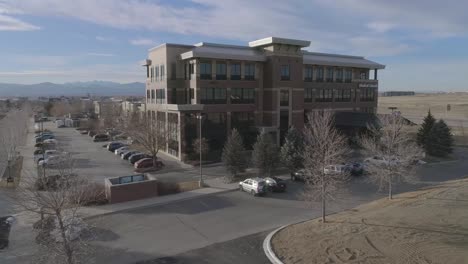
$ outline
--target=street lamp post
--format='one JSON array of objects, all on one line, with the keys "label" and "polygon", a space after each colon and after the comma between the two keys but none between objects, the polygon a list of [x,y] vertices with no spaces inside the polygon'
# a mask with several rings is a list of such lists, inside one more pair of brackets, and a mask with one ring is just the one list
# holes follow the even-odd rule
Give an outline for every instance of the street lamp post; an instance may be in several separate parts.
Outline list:
[{"label": "street lamp post", "polygon": [[200,170],[200,174],[199,187],[203,187],[204,184],[203,183],[202,164],[202,126],[202,121],[203,117],[201,113],[198,113],[196,117],[199,121],[199,157],[200,161],[199,164]]}]

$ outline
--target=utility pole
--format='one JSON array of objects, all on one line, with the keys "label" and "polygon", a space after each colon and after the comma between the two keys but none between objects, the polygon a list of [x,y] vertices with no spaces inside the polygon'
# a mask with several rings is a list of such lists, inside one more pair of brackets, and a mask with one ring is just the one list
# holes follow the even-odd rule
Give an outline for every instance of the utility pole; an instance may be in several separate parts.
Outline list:
[{"label": "utility pole", "polygon": [[202,116],[201,112],[197,115],[197,119],[199,120],[199,157],[200,161],[199,165],[200,169],[200,175],[199,186],[201,189],[204,185],[203,183],[202,164],[202,152],[203,154],[202,145],[202,120],[203,116]]}]

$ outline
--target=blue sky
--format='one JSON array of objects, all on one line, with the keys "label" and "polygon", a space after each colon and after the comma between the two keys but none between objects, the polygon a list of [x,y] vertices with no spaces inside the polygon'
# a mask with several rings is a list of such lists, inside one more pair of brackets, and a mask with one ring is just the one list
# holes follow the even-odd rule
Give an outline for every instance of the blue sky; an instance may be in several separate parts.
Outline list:
[{"label": "blue sky", "polygon": [[25,83],[103,80],[122,82],[145,81],[145,70],[137,63],[145,58],[149,48],[165,42],[193,44],[201,41],[240,44],[268,36],[276,36],[312,40],[312,45],[308,49],[312,51],[360,55],[388,66],[379,75],[381,90],[431,90],[468,91],[466,79],[468,71],[468,17],[465,13],[468,8],[468,1],[404,0],[292,0],[288,1],[260,0],[175,0],[171,1],[157,0],[0,0],[0,82]]}]

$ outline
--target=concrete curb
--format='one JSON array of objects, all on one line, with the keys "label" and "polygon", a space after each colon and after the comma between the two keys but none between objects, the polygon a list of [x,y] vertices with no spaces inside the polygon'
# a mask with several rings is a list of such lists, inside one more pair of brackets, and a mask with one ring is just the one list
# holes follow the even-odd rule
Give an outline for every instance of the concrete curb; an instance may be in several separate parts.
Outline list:
[{"label": "concrete curb", "polygon": [[263,243],[263,246],[264,252],[267,257],[270,261],[271,263],[276,264],[283,264],[283,262],[277,257],[272,248],[271,244],[271,240],[274,235],[281,230],[293,224],[288,224],[290,225],[285,225],[275,230],[268,234]]},{"label": "concrete curb", "polygon": [[222,191],[204,194],[197,195],[192,197],[182,198],[164,202],[156,203],[128,208],[114,211],[104,212],[106,213],[97,214],[89,216],[86,216],[81,219],[85,220],[89,220],[101,217],[124,212],[130,212],[136,210],[148,208],[152,207],[165,205],[178,202],[194,199],[211,195],[215,195],[225,193],[236,191],[238,190],[236,189],[223,189]]}]

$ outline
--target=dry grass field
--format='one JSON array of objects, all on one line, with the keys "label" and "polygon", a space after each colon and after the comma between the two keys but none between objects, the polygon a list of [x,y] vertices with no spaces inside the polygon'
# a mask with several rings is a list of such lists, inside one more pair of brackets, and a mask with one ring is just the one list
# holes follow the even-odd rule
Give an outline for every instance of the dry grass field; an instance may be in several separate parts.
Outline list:
[{"label": "dry grass field", "polygon": [[275,252],[282,261],[287,264],[292,263],[338,263],[399,264],[421,264],[438,263],[455,264],[468,263],[468,220],[468,211],[466,207],[468,203],[468,180],[464,179],[445,183],[431,188],[399,195],[393,200],[381,199],[345,212],[329,216],[328,221],[324,224],[317,219],[293,225],[282,230],[272,237],[272,245]]},{"label": "dry grass field", "polygon": [[[418,94],[414,96],[407,96],[379,97],[378,108],[378,113],[389,113],[392,111],[388,107],[397,107],[396,111],[399,111],[405,117],[418,124],[422,123],[423,118],[427,115],[428,109],[438,119],[444,119],[451,128],[457,145],[468,145],[468,93],[449,93],[447,94]],[[447,105],[450,104],[450,111],[447,111]],[[414,127],[414,132],[417,132],[417,127]]]},{"label": "dry grass field", "polygon": [[[468,93],[451,93],[449,94],[418,94],[414,96],[379,97],[378,108],[378,113],[388,113],[392,112],[387,107],[398,107],[397,111],[400,111],[403,115],[414,116],[425,116],[429,108],[436,118],[465,120],[468,124]],[[447,112],[447,104],[451,104],[451,110]]]}]

